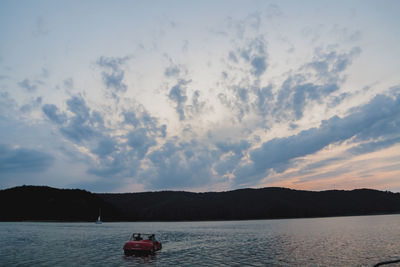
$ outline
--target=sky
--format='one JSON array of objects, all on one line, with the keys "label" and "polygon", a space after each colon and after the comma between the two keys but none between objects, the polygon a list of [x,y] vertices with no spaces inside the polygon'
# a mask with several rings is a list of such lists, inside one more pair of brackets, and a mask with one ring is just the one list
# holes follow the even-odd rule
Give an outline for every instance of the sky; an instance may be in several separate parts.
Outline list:
[{"label": "sky", "polygon": [[179,1],[175,0],[161,1],[14,1],[2,0],[0,8],[0,189],[23,185],[44,185],[61,188],[79,188],[95,192],[134,192],[168,190],[181,190],[199,192],[275,186],[306,190],[318,190],[370,188],[400,192],[400,21],[398,17],[400,2],[396,0],[376,1]]}]

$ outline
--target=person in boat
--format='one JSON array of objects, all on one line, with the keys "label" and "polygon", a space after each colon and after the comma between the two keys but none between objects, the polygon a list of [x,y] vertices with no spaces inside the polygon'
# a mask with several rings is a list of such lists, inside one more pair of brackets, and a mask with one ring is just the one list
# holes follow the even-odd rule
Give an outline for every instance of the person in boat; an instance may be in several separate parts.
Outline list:
[{"label": "person in boat", "polygon": [[152,234],[150,235],[149,236],[149,240],[153,242],[155,242],[155,236],[156,235]]},{"label": "person in boat", "polygon": [[138,233],[135,239],[137,241],[143,240],[140,233]]}]

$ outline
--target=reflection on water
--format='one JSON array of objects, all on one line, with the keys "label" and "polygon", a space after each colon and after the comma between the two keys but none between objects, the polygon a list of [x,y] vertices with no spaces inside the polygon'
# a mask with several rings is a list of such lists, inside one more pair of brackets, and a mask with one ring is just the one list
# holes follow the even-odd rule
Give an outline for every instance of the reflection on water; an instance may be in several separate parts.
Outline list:
[{"label": "reflection on water", "polygon": [[[105,223],[98,225],[91,223],[0,223],[0,266],[30,265],[41,266],[144,266],[183,266],[231,266],[236,265],[261,266],[371,266],[378,262],[400,258],[400,215],[387,215],[385,216],[371,216],[252,221],[206,222],[169,222],[135,223]],[[154,232],[163,245],[163,249],[153,255],[125,257],[122,249],[123,245],[133,232]]]}]

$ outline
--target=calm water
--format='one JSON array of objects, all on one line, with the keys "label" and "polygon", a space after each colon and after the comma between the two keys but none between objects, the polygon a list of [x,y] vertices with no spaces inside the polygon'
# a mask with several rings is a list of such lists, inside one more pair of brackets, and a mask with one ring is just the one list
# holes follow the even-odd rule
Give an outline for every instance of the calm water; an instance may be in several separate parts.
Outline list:
[{"label": "calm water", "polygon": [[[217,222],[175,222],[135,223],[104,223],[100,225],[89,223],[0,223],[0,266],[117,266],[235,266],[241,265],[252,266],[371,266],[378,262],[400,258],[400,215],[386,215],[384,216],[371,216],[324,218],[275,220]],[[132,232],[154,232],[163,245],[163,249],[154,255],[138,257],[124,257],[122,247]]]}]

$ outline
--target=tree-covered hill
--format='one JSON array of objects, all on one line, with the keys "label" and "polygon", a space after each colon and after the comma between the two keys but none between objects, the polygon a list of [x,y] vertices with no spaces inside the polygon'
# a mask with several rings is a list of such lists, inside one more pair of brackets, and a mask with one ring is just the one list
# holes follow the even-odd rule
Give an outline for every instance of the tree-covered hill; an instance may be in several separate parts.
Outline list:
[{"label": "tree-covered hill", "polygon": [[0,190],[0,221],[38,220],[55,221],[95,221],[101,208],[103,221],[165,221],[196,220],[231,220],[254,219],[285,218],[316,217],[379,214],[400,213],[400,193],[396,193],[367,189],[359,189],[350,191],[338,190],[323,191],[319,192],[294,190],[282,188],[243,189],[224,192],[217,192],[195,193],[179,191],[170,191],[135,193],[111,194],[97,194],[77,189],[60,189],[38,186],[24,186]]}]

